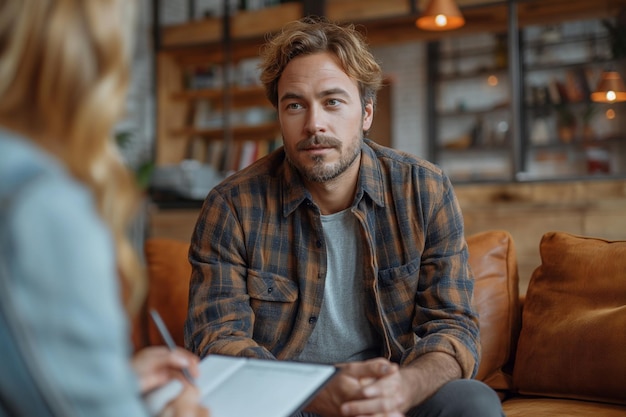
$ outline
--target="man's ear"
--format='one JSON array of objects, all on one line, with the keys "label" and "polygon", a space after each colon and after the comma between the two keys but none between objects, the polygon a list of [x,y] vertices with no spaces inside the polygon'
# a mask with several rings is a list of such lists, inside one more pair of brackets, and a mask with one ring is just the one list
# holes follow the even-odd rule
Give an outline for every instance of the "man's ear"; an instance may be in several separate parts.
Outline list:
[{"label": "man's ear", "polygon": [[363,110],[363,131],[366,132],[370,129],[371,126],[373,121],[374,109],[373,101],[370,98],[366,103]]}]

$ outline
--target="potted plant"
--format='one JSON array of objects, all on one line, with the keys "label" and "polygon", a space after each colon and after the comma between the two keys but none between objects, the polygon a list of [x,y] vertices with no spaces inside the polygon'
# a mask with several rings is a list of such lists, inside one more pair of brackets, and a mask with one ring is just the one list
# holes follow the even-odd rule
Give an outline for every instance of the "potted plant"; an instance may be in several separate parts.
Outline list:
[{"label": "potted plant", "polygon": [[[153,161],[149,160],[143,160],[132,166],[127,167],[133,172],[138,186],[141,190],[145,191],[149,186],[154,167]],[[133,133],[128,131],[120,131],[115,134],[115,140],[121,151],[127,148],[133,137]]]}]

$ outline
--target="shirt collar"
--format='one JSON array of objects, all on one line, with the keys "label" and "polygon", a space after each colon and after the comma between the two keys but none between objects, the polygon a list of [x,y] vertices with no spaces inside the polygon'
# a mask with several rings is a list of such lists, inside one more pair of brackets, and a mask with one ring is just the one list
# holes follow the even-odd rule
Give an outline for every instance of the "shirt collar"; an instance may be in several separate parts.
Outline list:
[{"label": "shirt collar", "polygon": [[[384,206],[384,183],[380,164],[372,147],[373,142],[369,139],[365,139],[361,149],[361,158],[357,190],[356,194],[355,205],[367,194],[374,203],[382,207]],[[282,190],[283,212],[284,217],[288,216],[301,204],[314,205],[313,200],[309,192],[306,188],[298,171],[284,157],[283,168],[283,185]]]}]

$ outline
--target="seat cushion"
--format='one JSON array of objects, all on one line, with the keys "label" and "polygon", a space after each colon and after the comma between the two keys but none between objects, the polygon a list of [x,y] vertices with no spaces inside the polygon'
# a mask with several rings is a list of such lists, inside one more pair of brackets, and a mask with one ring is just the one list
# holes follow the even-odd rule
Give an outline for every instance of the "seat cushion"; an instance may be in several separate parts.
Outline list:
[{"label": "seat cushion", "polygon": [[517,258],[513,241],[511,236],[507,231],[494,230],[471,235],[466,238],[469,250],[469,261],[475,280],[474,304],[479,314],[482,357],[476,378],[499,390],[507,390],[512,387],[510,374],[505,368],[513,355],[514,347],[513,341],[516,340],[519,330],[519,300]]},{"label": "seat cushion", "polygon": [[[184,346],[184,323],[187,315],[188,301],[189,281],[191,274],[191,267],[188,260],[189,243],[165,238],[150,238],[145,243],[145,253],[148,270],[148,292],[146,302],[146,311],[153,308],[159,312],[177,345]],[[162,345],[163,341],[155,325],[150,321],[147,325],[147,345]]]},{"label": "seat cushion", "polygon": [[526,296],[514,372],[514,382],[521,393],[526,394],[605,401],[626,405],[626,241],[612,241],[590,237],[577,236],[560,232],[551,232],[543,235],[540,246],[541,264],[533,273]]},{"label": "seat cushion", "polygon": [[593,417],[597,416],[606,417],[626,417],[626,406],[612,404],[566,399],[545,398],[537,397],[517,397],[503,402],[503,410],[507,417]]}]

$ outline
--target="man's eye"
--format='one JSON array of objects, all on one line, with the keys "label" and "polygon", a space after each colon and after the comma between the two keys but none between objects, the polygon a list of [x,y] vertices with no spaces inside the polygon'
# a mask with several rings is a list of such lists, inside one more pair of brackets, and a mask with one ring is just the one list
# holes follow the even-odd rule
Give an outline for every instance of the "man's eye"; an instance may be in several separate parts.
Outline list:
[{"label": "man's eye", "polygon": [[340,104],[340,101],[336,99],[329,99],[327,102],[328,105],[332,106],[336,106]]},{"label": "man's eye", "polygon": [[298,103],[291,103],[287,105],[287,109],[293,110],[297,110],[302,108],[302,106]]}]

